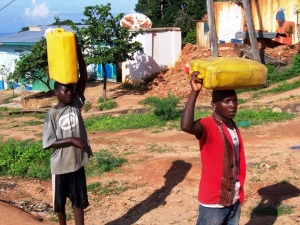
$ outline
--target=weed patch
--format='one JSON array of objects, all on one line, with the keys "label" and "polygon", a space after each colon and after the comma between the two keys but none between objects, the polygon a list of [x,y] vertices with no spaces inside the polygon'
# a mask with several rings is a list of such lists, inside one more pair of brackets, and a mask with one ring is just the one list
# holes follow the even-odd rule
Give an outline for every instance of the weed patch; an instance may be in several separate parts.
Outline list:
[{"label": "weed patch", "polygon": [[41,142],[37,142],[32,140],[20,141],[13,139],[8,140],[0,143],[0,176],[18,176],[24,178],[36,178],[45,180],[51,178],[50,171],[50,162],[51,150],[43,150]]},{"label": "weed patch", "polygon": [[293,208],[295,207],[288,205],[281,204],[277,206],[258,206],[253,209],[252,213],[261,216],[275,216],[288,215],[293,213]]},{"label": "weed patch", "polygon": [[110,181],[106,184],[105,184],[101,182],[95,182],[87,185],[87,187],[88,191],[94,193],[92,194],[105,195],[118,195],[123,192],[127,190],[127,189],[131,189],[136,188],[136,185],[130,185],[126,182],[119,182],[115,180],[111,180],[113,181]]},{"label": "weed patch", "polygon": [[95,153],[94,152],[94,157],[92,157],[88,164],[85,167],[85,171],[86,169],[87,176],[98,175],[98,176],[104,173],[104,172],[111,171],[119,167],[127,161],[125,158],[121,157],[116,157],[110,153],[103,149],[102,149]]}]

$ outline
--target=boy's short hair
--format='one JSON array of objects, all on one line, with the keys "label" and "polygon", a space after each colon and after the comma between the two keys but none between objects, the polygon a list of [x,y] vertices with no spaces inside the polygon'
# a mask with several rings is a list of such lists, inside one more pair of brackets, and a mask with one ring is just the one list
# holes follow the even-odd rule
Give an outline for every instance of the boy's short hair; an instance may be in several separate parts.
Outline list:
[{"label": "boy's short hair", "polygon": [[55,81],[54,84],[54,89],[57,90],[58,90],[61,85],[62,87],[62,84],[57,81]]},{"label": "boy's short hair", "polygon": [[67,86],[72,85],[73,87],[73,84],[63,84],[57,81],[55,81],[54,84],[54,90],[58,90],[61,86]]},{"label": "boy's short hair", "polygon": [[221,101],[228,97],[232,96],[236,96],[236,94],[235,90],[213,90],[212,95],[212,102],[213,102],[217,103],[215,102]]}]

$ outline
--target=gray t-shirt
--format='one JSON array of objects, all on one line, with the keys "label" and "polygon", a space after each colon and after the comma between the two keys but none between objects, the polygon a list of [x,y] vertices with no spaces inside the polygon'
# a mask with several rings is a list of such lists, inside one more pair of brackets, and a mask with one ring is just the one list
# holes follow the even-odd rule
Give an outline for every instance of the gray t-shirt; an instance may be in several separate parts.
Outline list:
[{"label": "gray t-shirt", "polygon": [[87,146],[84,152],[79,148],[74,146],[65,147],[63,148],[53,149],[52,155],[50,160],[51,164],[51,174],[63,174],[77,171],[88,162],[90,156],[92,156],[92,152],[89,144],[86,131],[80,111],[83,104],[82,99],[76,93],[71,103],[67,106],[61,109],[51,108],[47,114],[44,122],[43,143],[43,149],[48,148],[58,139],[62,139],[72,137],[78,137],[82,138],[87,142]]}]

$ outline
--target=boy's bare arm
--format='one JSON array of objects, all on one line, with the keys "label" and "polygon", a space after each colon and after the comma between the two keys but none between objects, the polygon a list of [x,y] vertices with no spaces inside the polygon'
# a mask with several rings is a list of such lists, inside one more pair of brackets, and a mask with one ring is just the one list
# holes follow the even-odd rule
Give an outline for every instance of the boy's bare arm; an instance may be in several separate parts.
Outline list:
[{"label": "boy's bare arm", "polygon": [[191,81],[190,80],[192,90],[191,91],[186,105],[184,109],[181,122],[181,126],[182,130],[188,133],[201,137],[203,133],[203,128],[202,124],[197,121],[194,121],[194,113],[196,100],[202,88],[202,82],[201,80],[197,78],[198,72],[193,72],[192,76]]},{"label": "boy's bare arm", "polygon": [[58,139],[48,148],[60,148],[72,146],[75,146],[79,148],[83,151],[84,151],[86,146],[86,142],[81,138],[73,137],[69,137],[71,138]]},{"label": "boy's bare arm", "polygon": [[80,46],[79,46],[77,38],[75,38],[76,42],[76,47],[77,57],[79,65],[79,69],[80,77],[78,81],[76,91],[79,95],[82,99],[83,97],[86,85],[87,78],[87,74],[86,65],[82,52]]}]

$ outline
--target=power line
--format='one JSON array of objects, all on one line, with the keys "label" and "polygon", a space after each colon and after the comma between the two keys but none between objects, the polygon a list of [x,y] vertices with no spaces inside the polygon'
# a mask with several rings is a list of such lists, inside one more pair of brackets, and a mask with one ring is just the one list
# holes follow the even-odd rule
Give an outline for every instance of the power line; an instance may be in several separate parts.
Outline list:
[{"label": "power line", "polygon": [[1,11],[13,2],[16,0],[13,0],[10,2],[2,8],[0,10]]}]

